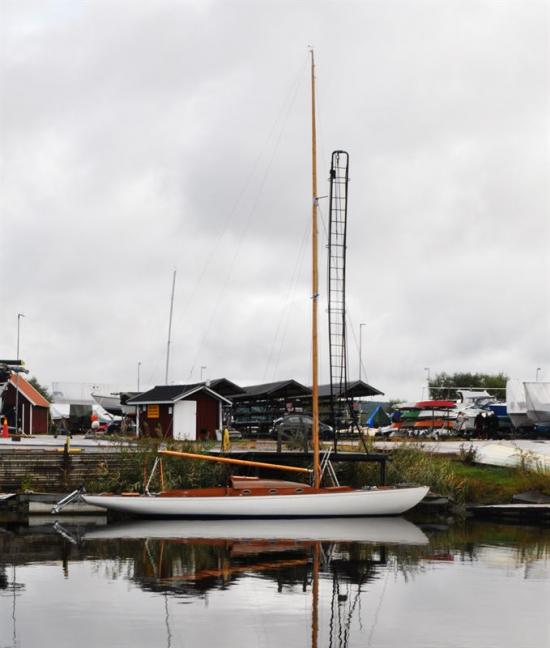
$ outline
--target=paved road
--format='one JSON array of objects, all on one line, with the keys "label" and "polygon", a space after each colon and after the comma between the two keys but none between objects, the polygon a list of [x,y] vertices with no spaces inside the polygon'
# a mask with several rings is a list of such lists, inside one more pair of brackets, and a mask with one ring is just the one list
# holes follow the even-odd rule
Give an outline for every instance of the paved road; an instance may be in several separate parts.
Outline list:
[{"label": "paved road", "polygon": [[[530,452],[534,452],[550,456],[550,440],[540,440],[513,439],[509,440],[467,440],[445,441],[420,440],[415,443],[421,443],[423,447],[432,452],[454,454],[458,454],[462,448],[468,449],[471,445],[475,450],[481,450],[486,447],[497,445],[510,448],[516,451]],[[374,446],[378,449],[388,449],[395,448],[399,441],[395,442],[376,441]]]},{"label": "paved road", "polygon": [[[45,449],[62,448],[65,443],[66,437],[60,435],[56,437],[51,435],[38,435],[30,437],[23,436],[18,442],[11,439],[0,438],[0,451],[10,449],[24,448],[29,449]],[[82,435],[74,435],[71,439],[70,446],[77,448],[83,448],[91,450],[111,447],[120,446],[120,442],[116,442],[104,437],[90,437]]]},{"label": "paved road", "polygon": [[[550,440],[535,440],[517,439],[515,440],[480,440],[458,441],[424,441],[420,444],[426,451],[443,454],[459,454],[462,448],[468,451],[471,447],[475,454],[475,462],[488,465],[512,467],[523,464],[532,468],[544,468],[550,471]],[[375,442],[376,449],[389,449],[396,447],[394,442]]]},{"label": "paved road", "polygon": [[[445,454],[459,454],[462,448],[466,449],[473,448],[476,454],[476,461],[493,465],[511,466],[516,465],[526,458],[531,461],[550,468],[550,440],[536,440],[517,439],[513,440],[477,440],[437,441],[431,440],[415,441],[411,443],[420,444],[422,448],[429,452]],[[38,435],[33,437],[24,437],[19,441],[0,438],[0,451],[20,448],[37,449],[45,449],[62,448],[65,442],[65,436]],[[99,451],[108,448],[120,447],[120,443],[105,437],[92,437],[81,435],[74,435],[71,440],[71,447],[84,449],[88,451]],[[375,441],[375,450],[391,450],[402,444],[411,444],[410,440],[396,440],[392,441]],[[354,442],[346,441],[347,446]]]}]

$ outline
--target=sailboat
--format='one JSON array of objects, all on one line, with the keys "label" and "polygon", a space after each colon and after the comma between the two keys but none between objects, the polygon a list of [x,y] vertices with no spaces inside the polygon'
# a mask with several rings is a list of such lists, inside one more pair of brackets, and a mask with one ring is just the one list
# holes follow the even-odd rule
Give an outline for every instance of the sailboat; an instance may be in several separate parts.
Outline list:
[{"label": "sailboat", "polygon": [[317,331],[318,291],[317,186],[315,84],[315,70],[314,53],[311,49],[312,174],[312,404],[313,426],[313,469],[252,462],[225,457],[215,457],[159,449],[159,456],[191,458],[312,474],[312,484],[283,480],[233,476],[228,487],[163,491],[155,494],[92,495],[82,494],[82,498],[89,504],[109,510],[140,517],[175,518],[289,518],[398,515],[414,507],[429,492],[426,486],[402,487],[385,487],[356,489],[346,486],[321,487],[318,390],[318,340]]}]

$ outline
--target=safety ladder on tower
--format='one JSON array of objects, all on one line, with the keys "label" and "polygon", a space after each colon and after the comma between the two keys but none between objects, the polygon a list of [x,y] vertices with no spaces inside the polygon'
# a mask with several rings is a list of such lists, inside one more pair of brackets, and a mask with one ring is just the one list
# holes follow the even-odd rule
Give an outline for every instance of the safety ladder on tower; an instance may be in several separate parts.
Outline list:
[{"label": "safety ladder on tower", "polygon": [[354,411],[352,399],[348,395],[346,320],[346,269],[349,157],[347,152],[339,150],[332,153],[330,176],[328,253],[328,305],[331,420],[334,430],[334,451],[337,452],[337,429],[339,421],[344,417],[349,418],[352,426],[359,434],[366,450],[367,445],[364,439]]}]

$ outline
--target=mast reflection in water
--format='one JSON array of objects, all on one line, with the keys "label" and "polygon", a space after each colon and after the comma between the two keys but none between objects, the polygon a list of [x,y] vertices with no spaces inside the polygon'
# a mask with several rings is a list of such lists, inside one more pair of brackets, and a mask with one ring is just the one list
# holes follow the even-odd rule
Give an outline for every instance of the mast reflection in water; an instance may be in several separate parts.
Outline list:
[{"label": "mast reflection in water", "polygon": [[459,527],[420,528],[402,518],[372,520],[328,520],[220,522],[142,522],[91,528],[68,526],[6,529],[0,536],[0,646],[117,646],[139,648],[146,646],[325,646],[342,648],[348,646],[519,646],[526,648],[550,644],[546,605],[550,593],[549,562],[550,536],[547,530],[471,523]]}]

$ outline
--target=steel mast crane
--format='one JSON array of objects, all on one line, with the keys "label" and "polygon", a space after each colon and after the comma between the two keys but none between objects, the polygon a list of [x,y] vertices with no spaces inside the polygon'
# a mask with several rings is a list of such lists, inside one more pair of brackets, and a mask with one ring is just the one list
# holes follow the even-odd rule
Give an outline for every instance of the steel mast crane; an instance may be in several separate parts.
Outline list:
[{"label": "steel mast crane", "polygon": [[[337,429],[339,420],[345,415],[349,416],[352,426],[361,432],[353,406],[353,401],[348,396],[346,321],[346,268],[349,156],[346,151],[338,150],[332,153],[330,176],[328,254],[328,315],[329,337],[331,423],[334,429],[334,451],[337,452]],[[362,433],[361,438],[366,448]]]}]

